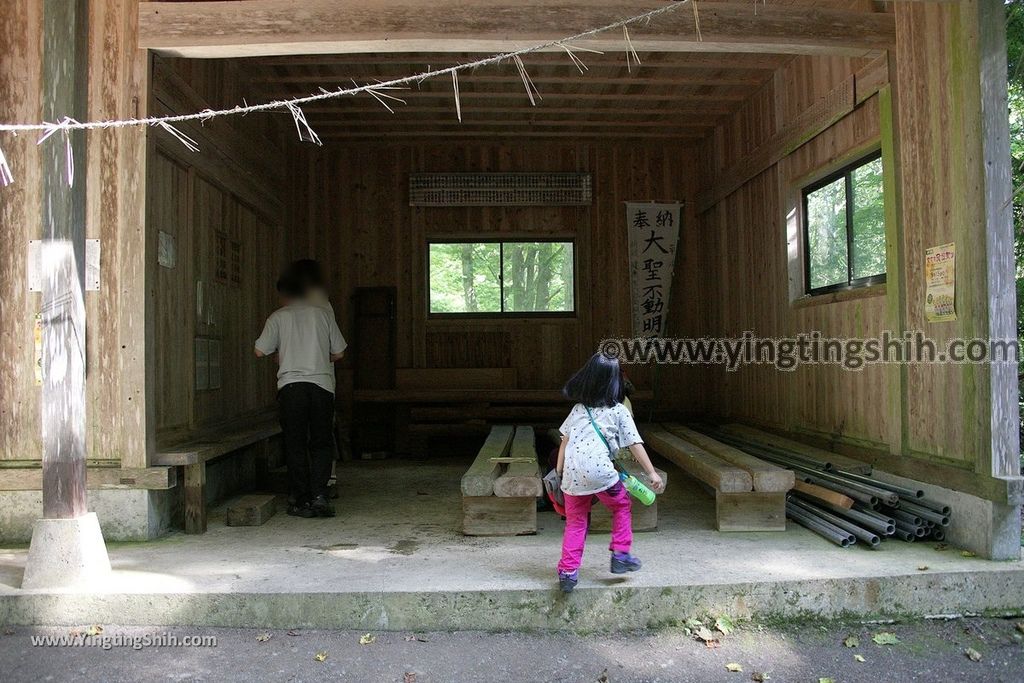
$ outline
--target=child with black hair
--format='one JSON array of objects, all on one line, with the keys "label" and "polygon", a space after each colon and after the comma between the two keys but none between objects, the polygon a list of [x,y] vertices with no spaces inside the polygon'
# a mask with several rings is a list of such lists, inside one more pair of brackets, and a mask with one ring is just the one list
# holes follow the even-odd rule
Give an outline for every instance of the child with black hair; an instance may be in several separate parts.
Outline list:
[{"label": "child with black hair", "polygon": [[561,489],[564,495],[566,518],[561,559],[558,565],[559,585],[564,592],[571,592],[576,586],[585,545],[591,507],[595,498],[609,509],[612,518],[610,571],[616,575],[641,569],[641,561],[632,554],[631,501],[612,460],[613,454],[626,447],[645,471],[653,489],[659,492],[665,487],[647,454],[631,414],[621,402],[624,396],[624,379],[617,359],[597,353],[568,381],[563,390],[565,396],[576,403],[560,428],[561,438],[556,468],[561,476]]}]

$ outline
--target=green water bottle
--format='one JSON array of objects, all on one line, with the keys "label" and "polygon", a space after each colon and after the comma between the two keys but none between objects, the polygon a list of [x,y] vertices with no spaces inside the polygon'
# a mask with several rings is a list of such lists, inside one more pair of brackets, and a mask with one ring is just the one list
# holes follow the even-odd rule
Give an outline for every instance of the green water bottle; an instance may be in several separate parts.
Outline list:
[{"label": "green water bottle", "polygon": [[655,500],[655,493],[647,486],[634,476],[620,471],[620,479],[630,495],[631,495],[644,505],[649,507]]}]

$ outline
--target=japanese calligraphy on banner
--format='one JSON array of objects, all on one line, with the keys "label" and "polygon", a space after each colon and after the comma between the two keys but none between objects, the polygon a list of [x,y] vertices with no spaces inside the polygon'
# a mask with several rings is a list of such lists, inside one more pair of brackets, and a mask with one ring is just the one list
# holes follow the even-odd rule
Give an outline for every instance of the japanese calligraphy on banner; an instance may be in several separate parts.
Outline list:
[{"label": "japanese calligraphy on banner", "polygon": [[926,285],[925,317],[928,322],[942,322],[956,320],[955,305],[955,242],[926,249],[925,277]]},{"label": "japanese calligraphy on banner", "polygon": [[626,202],[626,212],[630,267],[631,298],[633,310],[633,334],[642,337],[659,337],[664,335],[679,232],[680,203],[661,204],[657,203]]}]

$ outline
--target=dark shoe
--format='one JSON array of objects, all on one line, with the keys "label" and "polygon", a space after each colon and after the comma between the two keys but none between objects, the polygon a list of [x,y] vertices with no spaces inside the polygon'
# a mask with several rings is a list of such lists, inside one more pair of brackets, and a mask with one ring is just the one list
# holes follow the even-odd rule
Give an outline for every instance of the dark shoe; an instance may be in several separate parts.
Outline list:
[{"label": "dark shoe", "polygon": [[287,515],[305,518],[312,518],[316,516],[316,514],[309,503],[302,503],[288,502]]},{"label": "dark shoe", "polygon": [[642,565],[641,561],[628,553],[613,552],[611,556],[610,567],[611,574],[622,574],[637,571],[641,569]]},{"label": "dark shoe", "polygon": [[559,572],[559,586],[562,592],[567,594],[573,592],[578,582],[578,570],[566,573],[564,572]]},{"label": "dark shoe", "polygon": [[311,505],[312,510],[317,517],[335,517],[335,508],[330,504],[324,495],[317,496],[312,502]]}]

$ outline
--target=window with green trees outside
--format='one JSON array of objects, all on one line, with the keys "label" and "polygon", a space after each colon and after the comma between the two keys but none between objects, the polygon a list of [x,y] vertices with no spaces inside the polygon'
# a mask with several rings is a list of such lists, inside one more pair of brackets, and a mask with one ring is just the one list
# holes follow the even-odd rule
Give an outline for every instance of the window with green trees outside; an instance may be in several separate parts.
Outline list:
[{"label": "window with green trees outside", "polygon": [[439,315],[565,315],[575,311],[574,281],[574,244],[569,241],[447,241],[429,243],[429,313]]}]

